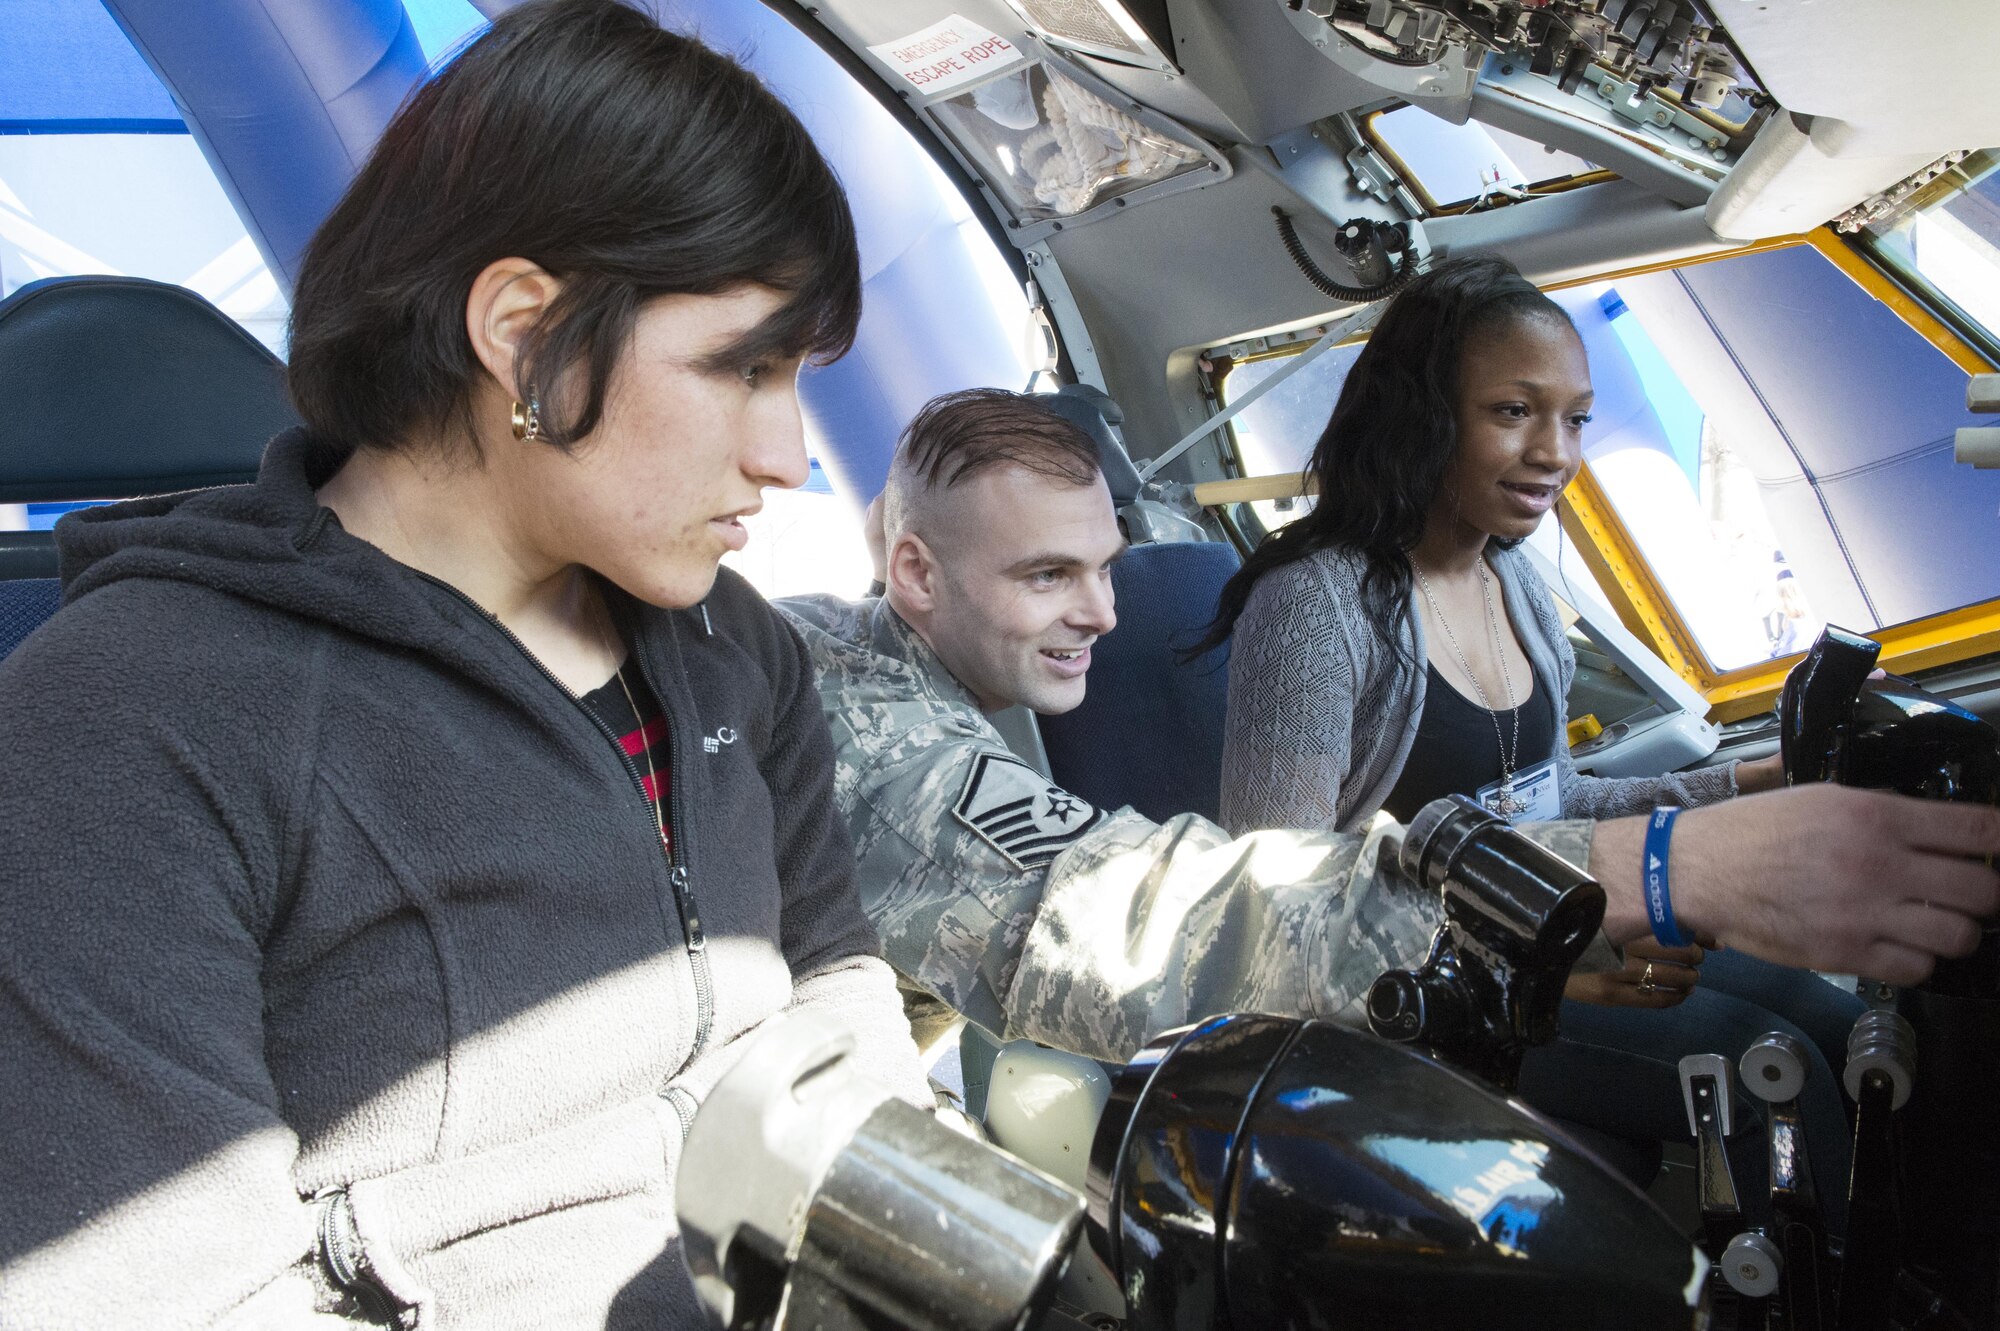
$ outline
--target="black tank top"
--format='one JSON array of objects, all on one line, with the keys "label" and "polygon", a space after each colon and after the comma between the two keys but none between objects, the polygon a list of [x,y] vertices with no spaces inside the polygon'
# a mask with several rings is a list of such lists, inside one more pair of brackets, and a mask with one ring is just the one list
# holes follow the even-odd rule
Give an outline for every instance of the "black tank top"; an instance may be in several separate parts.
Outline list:
[{"label": "black tank top", "polygon": [[[1462,695],[1432,665],[1427,667],[1426,693],[1417,733],[1399,778],[1383,806],[1396,820],[1406,823],[1424,804],[1454,793],[1468,795],[1501,779],[1501,751],[1493,714]],[[1516,772],[1539,765],[1555,754],[1554,710],[1547,691],[1531,678],[1531,693],[1520,705]],[[1514,726],[1508,711],[1497,712],[1500,734],[1511,740]]]}]

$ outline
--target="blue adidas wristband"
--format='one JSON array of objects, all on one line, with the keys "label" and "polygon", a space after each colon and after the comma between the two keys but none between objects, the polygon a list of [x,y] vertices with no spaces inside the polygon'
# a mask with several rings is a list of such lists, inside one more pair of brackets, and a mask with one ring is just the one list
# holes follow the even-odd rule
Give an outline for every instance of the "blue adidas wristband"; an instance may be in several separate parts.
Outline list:
[{"label": "blue adidas wristband", "polygon": [[1669,868],[1672,829],[1681,811],[1678,807],[1658,807],[1649,817],[1643,851],[1643,881],[1647,913],[1653,935],[1663,947],[1687,947],[1694,940],[1682,933],[1674,913],[1671,896]]}]

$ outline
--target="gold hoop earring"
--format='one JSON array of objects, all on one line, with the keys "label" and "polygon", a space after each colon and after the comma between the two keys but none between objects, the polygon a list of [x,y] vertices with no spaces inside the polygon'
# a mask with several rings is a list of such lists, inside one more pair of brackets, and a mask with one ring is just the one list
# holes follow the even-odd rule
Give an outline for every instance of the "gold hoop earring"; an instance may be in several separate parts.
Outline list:
[{"label": "gold hoop earring", "polygon": [[532,389],[527,403],[515,400],[512,405],[512,433],[517,440],[527,442],[536,440],[540,437],[541,429],[538,398]]}]

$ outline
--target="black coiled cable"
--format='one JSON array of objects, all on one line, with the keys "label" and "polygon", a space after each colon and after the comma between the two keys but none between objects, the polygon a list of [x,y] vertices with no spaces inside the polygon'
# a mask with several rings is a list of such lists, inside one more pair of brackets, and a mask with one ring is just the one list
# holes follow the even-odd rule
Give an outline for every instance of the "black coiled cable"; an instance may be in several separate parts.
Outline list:
[{"label": "black coiled cable", "polygon": [[1404,240],[1396,253],[1395,271],[1383,281],[1369,286],[1349,286],[1333,280],[1319,267],[1306,250],[1289,215],[1280,208],[1272,208],[1283,246],[1306,279],[1327,297],[1349,303],[1366,303],[1394,294],[1416,275],[1415,240],[1408,228],[1400,229]]}]

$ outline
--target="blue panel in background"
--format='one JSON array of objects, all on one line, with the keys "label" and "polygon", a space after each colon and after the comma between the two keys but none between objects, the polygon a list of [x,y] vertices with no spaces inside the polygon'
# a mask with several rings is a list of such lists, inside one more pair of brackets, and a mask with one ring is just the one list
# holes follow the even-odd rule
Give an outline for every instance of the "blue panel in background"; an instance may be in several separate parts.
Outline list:
[{"label": "blue panel in background", "polygon": [[1606,291],[1599,301],[1615,336],[1642,384],[1643,391],[1660,424],[1665,440],[1693,489],[1699,492],[1702,432],[1705,415],[1637,319],[1629,316],[1628,308],[1615,290]]},{"label": "blue panel in background", "polygon": [[[1236,418],[1235,434],[1249,475],[1260,475],[1305,469],[1327,425],[1344,383],[1365,343],[1333,347],[1303,369],[1298,370],[1247,407]],[[1230,369],[1224,391],[1230,401],[1238,400],[1290,363],[1290,358],[1248,362]]]},{"label": "blue panel in background", "polygon": [[0,132],[183,132],[181,112],[98,0],[0,0]]},{"label": "blue panel in background", "polygon": [[1885,306],[1862,290],[1810,247],[1801,245],[1740,256],[1721,264],[1696,265],[1679,270],[1679,276],[1791,440],[1808,471],[1820,478],[1874,464],[1922,446],[1972,422],[1963,409],[1966,375]]},{"label": "blue panel in background", "polygon": [[298,257],[409,90],[424,74],[427,57],[399,0],[119,0],[102,0],[186,109],[197,140],[280,286],[289,291]]},{"label": "blue panel in background", "polygon": [[484,31],[488,24],[483,15],[467,0],[404,0],[404,5],[428,62],[433,66],[467,40]]}]

